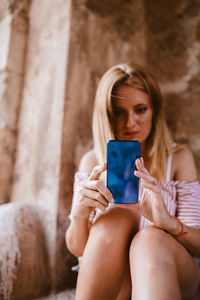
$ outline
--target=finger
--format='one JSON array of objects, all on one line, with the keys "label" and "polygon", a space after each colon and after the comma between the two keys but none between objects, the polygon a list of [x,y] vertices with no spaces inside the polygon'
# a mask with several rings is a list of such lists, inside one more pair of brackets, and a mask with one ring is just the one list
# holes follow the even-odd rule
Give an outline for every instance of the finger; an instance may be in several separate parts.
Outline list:
[{"label": "finger", "polygon": [[157,180],[153,177],[150,175],[140,171],[134,171],[134,175],[140,178],[141,179],[142,179],[148,182],[149,183],[156,185],[157,184]]},{"label": "finger", "polygon": [[80,190],[80,194],[82,195],[83,199],[84,197],[92,199],[101,203],[105,206],[107,207],[108,206],[108,202],[104,197],[103,195],[102,195],[98,192],[94,190],[85,189],[81,189],[83,190]]},{"label": "finger", "polygon": [[156,186],[152,184],[148,183],[142,183],[143,187],[148,190],[149,190],[157,194],[161,193],[160,192],[160,189]]},{"label": "finger", "polygon": [[82,198],[79,200],[82,206],[87,208],[88,207],[97,208],[104,212],[106,211],[106,206],[105,206],[101,203],[95,200],[90,198],[85,197],[83,198]]},{"label": "finger", "polygon": [[140,159],[142,163],[143,167],[144,165],[144,160],[141,156]]},{"label": "finger", "polygon": [[102,181],[98,180],[90,180],[92,181],[87,181],[85,182],[83,187],[87,188],[88,189],[99,191],[105,198],[108,202],[114,202],[113,196],[110,190],[106,187]]},{"label": "finger", "polygon": [[136,164],[137,170],[142,172],[142,171],[147,174],[149,174],[149,173],[145,167],[144,166],[144,161],[141,157],[141,159],[137,158],[136,160]]},{"label": "finger", "polygon": [[143,188],[142,194],[140,198],[140,202],[143,202],[146,196],[146,189]]},{"label": "finger", "polygon": [[89,180],[95,180],[99,179],[100,175],[106,170],[107,166],[107,165],[105,162],[103,165],[94,167],[94,168],[89,177]]},{"label": "finger", "polygon": [[144,160],[142,157],[140,161],[142,170],[147,174],[149,174],[149,173],[144,164]]}]

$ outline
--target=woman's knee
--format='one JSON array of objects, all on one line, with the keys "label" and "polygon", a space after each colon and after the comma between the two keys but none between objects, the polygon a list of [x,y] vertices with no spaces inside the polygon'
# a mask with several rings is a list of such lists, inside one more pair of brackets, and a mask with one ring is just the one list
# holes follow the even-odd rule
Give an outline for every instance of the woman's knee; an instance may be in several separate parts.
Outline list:
[{"label": "woman's knee", "polygon": [[[159,229],[154,226],[149,226],[138,232],[132,241],[130,248],[129,254],[131,274],[133,278],[139,274],[143,277],[146,275],[148,276],[156,273],[157,272],[168,272],[164,274],[171,274],[175,275],[179,283],[181,289],[181,293],[186,295],[190,295],[194,292],[197,287],[198,283],[198,272],[196,264],[194,264],[194,259],[189,253],[183,245],[174,239],[171,235],[164,231]],[[192,297],[188,297],[189,300]],[[172,275],[172,279],[174,278]]]},{"label": "woman's knee", "polygon": [[174,240],[172,236],[164,231],[154,226],[149,226],[138,232],[132,241],[130,248],[130,259],[131,265],[139,263],[141,268],[143,266],[146,268],[163,268],[164,264],[166,266],[173,265],[175,261]]},{"label": "woman's knee", "polygon": [[131,240],[131,238],[136,232],[138,227],[137,223],[138,225],[137,216],[135,219],[133,213],[126,209],[122,209],[117,207],[114,207],[110,209],[105,213],[100,215],[94,223],[91,228],[90,232],[90,236],[92,236],[92,238],[99,239],[103,241],[103,243],[112,243],[112,246],[115,241],[118,245],[124,241]]}]

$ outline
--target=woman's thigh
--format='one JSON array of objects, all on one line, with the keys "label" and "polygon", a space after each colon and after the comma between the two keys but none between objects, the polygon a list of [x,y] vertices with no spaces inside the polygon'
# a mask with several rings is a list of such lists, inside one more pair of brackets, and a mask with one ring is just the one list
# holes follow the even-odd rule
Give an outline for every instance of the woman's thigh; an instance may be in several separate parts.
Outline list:
[{"label": "woman's thigh", "polygon": [[[200,274],[198,266],[196,260],[188,251],[182,244],[169,234],[159,229],[154,226],[149,226],[137,233],[132,242],[130,249],[130,260],[132,264],[136,262],[141,261],[140,269],[149,267],[150,268],[155,269],[160,272],[166,267],[170,265],[175,267],[176,272],[179,286],[183,299],[190,299],[198,285],[200,278]],[[134,265],[133,264],[131,268],[133,271]]]},{"label": "woman's thigh", "polygon": [[132,286],[130,272],[130,266],[128,262],[127,265],[125,273],[123,277],[123,278],[120,290],[116,299],[117,300],[131,300],[131,296]]},{"label": "woman's thigh", "polygon": [[[98,216],[91,227],[89,237],[82,257],[77,286],[77,297],[82,297],[82,299],[116,299],[122,286],[123,285],[123,295],[125,295],[126,287],[121,283],[123,283],[126,272],[126,266],[128,265],[129,249],[132,237],[136,232],[138,227],[138,212],[116,207],[112,207],[105,213]],[[130,295],[130,287],[128,292]],[[126,300],[128,298],[120,298]]]}]

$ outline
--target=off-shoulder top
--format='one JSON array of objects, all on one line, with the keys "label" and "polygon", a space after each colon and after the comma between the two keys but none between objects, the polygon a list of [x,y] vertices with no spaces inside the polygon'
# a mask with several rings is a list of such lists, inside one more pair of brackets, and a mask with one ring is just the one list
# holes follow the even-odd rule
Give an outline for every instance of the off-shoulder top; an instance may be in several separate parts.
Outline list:
[{"label": "off-shoulder top", "polygon": [[[193,227],[200,228],[200,185],[198,181],[193,182],[175,181],[170,179],[171,170],[172,156],[170,155],[167,162],[166,182],[163,184],[160,183],[164,201],[168,210],[170,214],[176,216],[185,224]],[[69,217],[71,219],[73,214],[73,210],[75,206],[78,199],[78,195],[80,187],[83,182],[88,179],[89,175],[90,174],[78,172],[75,174],[74,187],[74,191],[72,205],[71,213]],[[149,220],[142,216],[141,215],[140,224],[140,230],[143,228],[152,224]],[[95,218],[96,212],[98,212],[98,208],[91,213],[89,218],[89,222],[93,223]]]}]

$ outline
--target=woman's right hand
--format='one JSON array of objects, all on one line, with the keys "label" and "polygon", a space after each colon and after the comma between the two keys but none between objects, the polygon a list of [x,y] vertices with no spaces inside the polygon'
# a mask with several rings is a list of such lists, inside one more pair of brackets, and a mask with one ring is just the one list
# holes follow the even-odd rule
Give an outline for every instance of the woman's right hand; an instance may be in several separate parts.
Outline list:
[{"label": "woman's right hand", "polygon": [[75,207],[73,215],[77,217],[88,217],[95,208],[99,208],[102,212],[105,212],[107,207],[108,207],[109,202],[114,202],[114,200],[111,192],[110,191],[99,178],[102,173],[107,169],[107,164],[105,163],[104,162],[103,166],[96,166],[91,173],[87,181],[85,181],[80,189],[77,203]]}]

